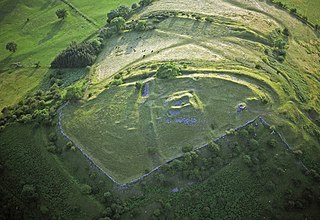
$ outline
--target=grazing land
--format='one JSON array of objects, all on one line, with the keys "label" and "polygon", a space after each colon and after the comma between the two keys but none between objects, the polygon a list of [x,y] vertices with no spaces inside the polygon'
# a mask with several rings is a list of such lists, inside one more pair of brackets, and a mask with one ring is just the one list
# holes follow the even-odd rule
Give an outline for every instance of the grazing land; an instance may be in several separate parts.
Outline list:
[{"label": "grazing land", "polygon": [[[247,87],[236,82],[225,80],[222,76],[217,78],[206,75],[196,78],[191,77],[172,80],[153,79],[144,84],[145,89],[138,90],[132,85],[125,85],[109,89],[93,100],[85,104],[72,104],[63,109],[62,125],[67,135],[81,146],[100,167],[107,171],[121,183],[126,183],[142,175],[146,170],[150,170],[159,165],[182,154],[182,148],[189,145],[194,149],[206,143],[212,138],[222,135],[226,130],[237,127],[252,119],[256,115],[263,112],[267,112],[271,105],[265,105],[259,101],[259,95]],[[246,103],[247,111],[240,112],[237,106],[242,103]]]},{"label": "grazing land", "polygon": [[317,0],[308,1],[288,0],[279,1],[249,0],[142,0],[138,2],[131,0],[107,1],[64,0],[58,1],[31,0],[26,2],[5,0],[0,3],[1,50],[0,62],[0,219],[240,219],[318,219],[320,207],[320,75],[319,4]]}]

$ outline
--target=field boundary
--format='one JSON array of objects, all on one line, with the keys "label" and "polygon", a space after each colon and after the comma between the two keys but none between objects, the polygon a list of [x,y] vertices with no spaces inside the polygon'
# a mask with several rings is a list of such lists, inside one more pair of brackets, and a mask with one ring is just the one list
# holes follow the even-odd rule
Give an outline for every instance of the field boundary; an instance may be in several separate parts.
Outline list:
[{"label": "field boundary", "polygon": [[73,10],[83,18],[91,24],[98,28],[99,28],[99,25],[96,24],[94,20],[90,18],[86,15],[80,11],[72,4],[66,0],[59,0],[65,4]]},{"label": "field boundary", "polygon": [[[58,128],[62,136],[68,140],[68,141],[72,142],[74,146],[78,148],[85,158],[95,167],[99,170],[105,175],[114,183],[118,186],[121,187],[127,187],[137,182],[150,175],[161,168],[163,166],[170,163],[175,160],[180,158],[184,156],[182,155],[178,156],[163,163],[153,169],[147,173],[146,173],[139,177],[127,183],[122,184],[115,180],[111,175],[106,172],[97,164],[93,161],[87,153],[85,153],[81,146],[80,146],[73,141],[64,131],[63,127],[62,126],[62,114],[63,116],[62,110],[70,104],[70,102],[69,101],[64,104],[57,110],[58,116]],[[258,120],[266,127],[270,128],[272,126],[266,122],[261,116],[258,116],[237,127],[233,130],[237,131],[251,124],[252,124]],[[291,152],[294,151],[292,147],[279,132],[274,129],[273,128],[272,132],[277,135],[280,139],[285,145],[287,149]],[[206,143],[192,150],[192,152],[196,151],[209,146],[209,143]],[[212,140],[214,142],[218,141],[224,138],[228,135],[226,133]],[[309,169],[304,165],[302,161],[300,160],[300,164],[305,170]]]}]

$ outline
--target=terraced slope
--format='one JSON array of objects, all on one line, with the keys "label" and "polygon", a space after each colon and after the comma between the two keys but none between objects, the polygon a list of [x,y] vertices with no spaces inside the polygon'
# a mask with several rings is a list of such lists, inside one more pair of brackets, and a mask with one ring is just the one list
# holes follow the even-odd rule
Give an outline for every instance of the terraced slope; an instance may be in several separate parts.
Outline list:
[{"label": "terraced slope", "polygon": [[[259,115],[263,116],[276,125],[294,147],[306,151],[305,158],[311,165],[314,158],[312,154],[319,151],[319,121],[320,103],[319,96],[320,42],[316,32],[286,12],[262,1],[249,0],[219,1],[184,1],[158,0],[131,19],[135,20],[144,19],[153,24],[154,30],[138,32],[127,32],[109,39],[91,74],[91,83],[87,92],[92,101],[69,105],[63,112],[63,125],[67,134],[89,154],[95,162],[121,182],[129,181],[167,160],[180,155],[182,147],[189,145],[196,147],[224,133],[226,129],[234,128]],[[154,73],[165,62],[172,62],[181,69],[182,75],[174,79],[161,80],[155,78]],[[118,87],[105,90],[106,85],[119,77],[124,79],[124,84]],[[237,106],[243,102],[249,108],[237,114]],[[166,105],[166,100],[176,99],[182,105]],[[200,101],[203,108],[197,109],[192,103],[192,98]],[[142,82],[144,86],[140,93],[133,86],[137,82]],[[148,95],[143,95],[146,87]]]}]

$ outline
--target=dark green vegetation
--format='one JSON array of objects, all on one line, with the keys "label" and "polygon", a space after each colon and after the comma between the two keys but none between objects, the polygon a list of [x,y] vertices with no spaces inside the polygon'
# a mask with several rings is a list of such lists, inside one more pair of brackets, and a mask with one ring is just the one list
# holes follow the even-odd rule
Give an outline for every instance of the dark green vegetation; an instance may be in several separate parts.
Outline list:
[{"label": "dark green vegetation", "polygon": [[101,48],[101,44],[98,40],[94,40],[94,41],[77,44],[76,42],[72,42],[67,49],[63,51],[52,61],[51,66],[53,68],[81,68],[92,65],[95,60],[97,55]]},{"label": "dark green vegetation", "polygon": [[306,6],[295,0],[272,1],[234,0],[195,1],[191,0],[143,0],[135,3],[129,0],[96,2],[92,4],[85,0],[46,1],[42,0],[18,1],[4,1],[0,3],[1,42],[3,50],[0,57],[0,219],[318,219],[320,215],[320,162],[320,97],[319,70],[320,46],[318,25],[319,17],[317,0],[309,1]]},{"label": "dark green vegetation", "polygon": [[[305,218],[316,219],[319,214],[319,189],[317,185],[320,176],[312,171],[307,171],[301,163],[299,152],[291,152],[277,135],[267,126],[266,127],[257,119],[254,123],[233,133],[226,137],[210,144],[207,148],[203,148],[193,152],[186,153],[180,158],[170,163],[153,176],[146,179],[126,192],[136,195],[130,200],[134,208],[129,214],[136,219],[234,219],[298,219]],[[153,209],[146,214],[143,210]]]}]

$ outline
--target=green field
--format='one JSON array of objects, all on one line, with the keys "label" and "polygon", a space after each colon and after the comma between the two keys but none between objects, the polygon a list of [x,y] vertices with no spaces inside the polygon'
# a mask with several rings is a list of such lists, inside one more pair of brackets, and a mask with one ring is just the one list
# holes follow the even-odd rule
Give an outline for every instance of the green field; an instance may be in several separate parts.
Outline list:
[{"label": "green field", "polygon": [[111,10],[121,5],[125,5],[129,7],[134,3],[136,3],[139,1],[135,0],[118,0],[106,1],[100,0],[96,2],[93,4],[87,1],[83,0],[67,0],[73,5],[83,13],[89,17],[96,21],[99,26],[103,26],[106,22],[106,14]]},{"label": "green field", "polygon": [[[49,66],[54,57],[63,49],[67,47],[71,41],[82,41],[91,33],[97,29],[72,11],[70,11],[66,5],[59,1],[32,0],[27,2],[13,1],[1,1],[0,6],[1,14],[1,18],[0,22],[1,30],[0,42],[2,50],[0,57],[0,93],[5,95],[1,97],[0,106],[1,109],[6,106],[14,104],[41,84],[43,78],[46,74]],[[60,21],[56,16],[55,11],[60,8],[66,8],[69,12],[68,16],[64,21]],[[6,43],[11,41],[17,42],[18,48],[15,53],[4,50]],[[21,62],[23,68],[16,70],[9,66],[13,63]],[[41,69],[34,69],[33,65],[40,60]],[[27,18],[31,19],[27,22]]]},{"label": "green field", "polygon": [[[73,41],[81,42],[99,28],[90,23],[82,17],[75,11],[61,1],[45,0],[31,0],[27,2],[5,0],[0,2],[0,24],[1,28],[0,43],[1,47],[0,62],[0,93],[4,94],[0,99],[0,109],[18,102],[29,93],[40,86],[43,78],[46,74],[52,60]],[[106,16],[107,12],[121,4],[130,4],[135,1],[122,1],[112,2],[106,1],[102,7],[95,8],[93,4],[88,5],[87,1],[79,1],[75,4],[83,14],[90,18],[92,17],[98,21],[99,26],[103,26],[106,21]],[[15,54],[5,50],[5,45],[11,41],[17,42],[18,48]],[[67,18],[61,21],[56,17],[55,10],[65,8],[68,12]],[[17,70],[9,65],[20,62],[24,67]],[[40,62],[41,70],[34,70],[34,63]]]},{"label": "green field", "polygon": [[311,23],[320,25],[319,5],[319,1],[315,0],[282,0],[279,2],[281,2],[287,5],[289,9],[294,8],[296,8],[298,13],[304,16],[307,16],[308,19]]},{"label": "green field", "polygon": [[[101,94],[95,99],[84,104],[72,104],[63,110],[62,125],[68,135],[88,153],[97,164],[109,173],[118,181],[122,183],[128,182],[142,175],[146,170],[150,170],[168,160],[179,156],[182,152],[181,147],[190,145],[195,148],[207,143],[210,138],[222,135],[227,130],[241,125],[257,116],[261,112],[268,112],[269,107],[261,103],[259,96],[246,86],[216,78],[208,78],[204,77],[197,79],[191,78],[171,80],[153,80],[146,83],[149,95],[145,97],[133,86],[123,86],[112,88]],[[237,105],[241,103],[247,103],[247,111],[237,112]]]},{"label": "green field", "polygon": [[[170,0],[140,1],[142,6],[128,16],[125,7],[122,12],[127,19],[116,18],[106,25],[106,13],[121,4],[129,6],[134,2],[130,0],[94,2],[69,0],[57,1],[31,0],[26,2],[5,0],[0,2],[0,16],[2,52],[0,56],[0,114],[0,219],[149,219],[319,219],[320,183],[320,135],[319,30],[305,23],[306,17],[313,24],[319,23],[319,4],[315,1],[280,1],[287,5],[287,9],[269,1],[243,0]],[[71,46],[56,66],[83,66],[75,69],[49,69],[50,62],[73,41],[81,42],[86,39],[90,43]],[[18,43],[18,50],[13,54],[4,49],[9,40]],[[61,8],[67,9],[69,15],[63,20],[59,20],[54,13]],[[297,8],[297,16],[289,12],[290,8]],[[35,68],[33,64],[39,61],[41,68]],[[18,62],[23,65],[19,68],[12,67]]]}]

